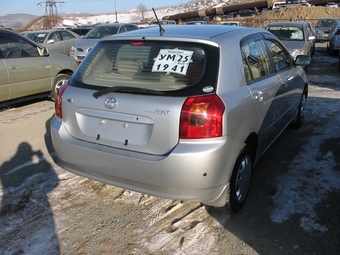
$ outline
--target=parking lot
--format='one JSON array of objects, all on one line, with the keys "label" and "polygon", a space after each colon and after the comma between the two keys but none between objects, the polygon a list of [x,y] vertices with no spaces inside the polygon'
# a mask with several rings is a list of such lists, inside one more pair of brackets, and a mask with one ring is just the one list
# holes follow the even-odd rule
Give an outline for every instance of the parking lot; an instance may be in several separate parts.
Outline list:
[{"label": "parking lot", "polygon": [[318,43],[312,65],[308,67],[309,91],[305,122],[301,129],[288,128],[267,152],[259,164],[255,167],[251,191],[246,204],[240,213],[231,216],[217,210],[198,204],[157,198],[107,185],[74,175],[59,167],[51,144],[49,126],[54,110],[54,102],[46,100],[35,101],[0,110],[1,144],[0,153],[1,203],[0,226],[0,254],[277,254],[338,254],[340,247],[340,169],[340,140],[339,136],[340,116],[340,74],[338,70],[338,56],[328,56],[324,43]]}]

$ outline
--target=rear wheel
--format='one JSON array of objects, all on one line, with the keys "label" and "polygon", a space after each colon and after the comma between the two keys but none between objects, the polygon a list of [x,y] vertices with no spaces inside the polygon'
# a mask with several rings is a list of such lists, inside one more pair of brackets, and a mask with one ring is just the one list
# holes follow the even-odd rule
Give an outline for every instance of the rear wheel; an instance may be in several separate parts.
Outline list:
[{"label": "rear wheel", "polygon": [[70,77],[70,75],[66,74],[58,74],[55,79],[54,86],[53,85],[53,90],[51,91],[50,98],[51,96],[52,100],[54,100],[60,87],[68,81]]},{"label": "rear wheel", "polygon": [[249,192],[251,182],[252,168],[253,170],[251,153],[247,146],[245,146],[242,151],[238,157],[236,162],[230,179],[230,183],[229,187],[227,204],[225,205],[225,209],[230,213],[236,213],[241,210],[244,205]]}]

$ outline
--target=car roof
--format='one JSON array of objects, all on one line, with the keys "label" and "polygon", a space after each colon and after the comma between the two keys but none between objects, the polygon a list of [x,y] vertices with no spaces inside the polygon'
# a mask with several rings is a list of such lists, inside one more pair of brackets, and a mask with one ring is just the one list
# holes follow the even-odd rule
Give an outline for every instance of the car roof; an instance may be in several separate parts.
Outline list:
[{"label": "car roof", "polygon": [[23,33],[27,33],[25,34],[30,33],[47,33],[57,31],[70,31],[68,30],[62,29],[56,28],[55,29],[43,30],[26,31],[22,32]]},{"label": "car roof", "polygon": [[339,18],[329,17],[323,17],[319,19],[322,20],[330,20],[331,19],[335,20],[339,20]]},{"label": "car roof", "polygon": [[294,21],[292,22],[273,22],[268,25],[268,26],[277,25],[282,25],[280,26],[284,25],[288,26],[295,25],[302,25],[310,23],[306,21]]},{"label": "car roof", "polygon": [[[248,33],[254,32],[265,31],[265,30],[258,28],[253,28],[237,26],[231,26],[211,25],[189,26],[179,25],[181,26],[175,25],[168,25],[163,28],[164,30],[162,37],[172,37],[191,38],[210,39],[219,35],[235,31],[248,31]],[[140,30],[136,30],[125,33],[119,34],[114,36],[115,38],[120,37],[142,36],[143,37],[147,36],[152,37],[160,37],[160,30],[159,25],[155,27]],[[114,37],[112,36],[107,39]]]}]

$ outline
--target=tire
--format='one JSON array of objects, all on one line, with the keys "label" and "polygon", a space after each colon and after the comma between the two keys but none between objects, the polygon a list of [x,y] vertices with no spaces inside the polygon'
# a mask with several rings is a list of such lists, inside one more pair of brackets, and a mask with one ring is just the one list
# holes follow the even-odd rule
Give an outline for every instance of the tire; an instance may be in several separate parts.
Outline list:
[{"label": "tire", "polygon": [[55,79],[53,88],[50,94],[50,98],[53,100],[54,100],[57,94],[58,89],[69,80],[70,76],[71,75],[65,74],[58,74]]},{"label": "tire", "polygon": [[290,125],[294,128],[300,128],[302,125],[304,121],[304,117],[305,113],[304,114],[307,97],[307,94],[305,90],[302,95],[300,100],[299,107],[297,115],[295,122]]},{"label": "tire", "polygon": [[241,210],[245,203],[249,192],[251,181],[252,172],[253,166],[251,152],[245,144],[242,151],[238,157],[235,164],[230,180],[228,195],[227,203],[225,206],[224,210],[231,214],[236,213]]}]

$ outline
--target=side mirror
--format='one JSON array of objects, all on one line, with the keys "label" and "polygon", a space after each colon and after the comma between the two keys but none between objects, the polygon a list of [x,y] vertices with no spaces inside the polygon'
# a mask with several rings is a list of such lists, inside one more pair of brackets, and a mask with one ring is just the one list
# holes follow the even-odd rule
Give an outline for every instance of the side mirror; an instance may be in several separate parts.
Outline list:
[{"label": "side mirror", "polygon": [[49,39],[47,42],[47,44],[54,44],[55,40],[54,42],[54,39]]},{"label": "side mirror", "polygon": [[41,48],[37,47],[37,49],[39,53],[40,56],[48,56],[49,54],[49,52],[47,48],[43,47]]},{"label": "side mirror", "polygon": [[311,60],[311,58],[309,56],[305,55],[298,55],[295,60],[294,63],[295,65],[300,66],[306,66],[310,64]]}]

